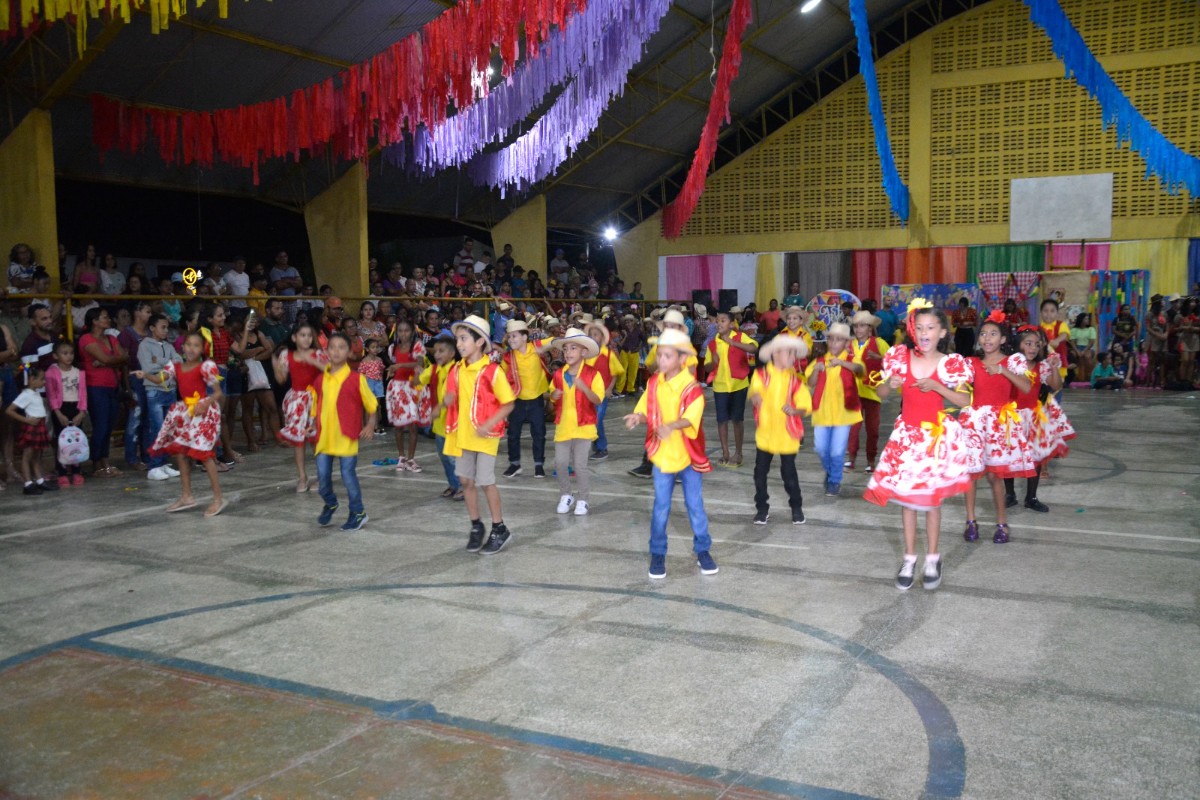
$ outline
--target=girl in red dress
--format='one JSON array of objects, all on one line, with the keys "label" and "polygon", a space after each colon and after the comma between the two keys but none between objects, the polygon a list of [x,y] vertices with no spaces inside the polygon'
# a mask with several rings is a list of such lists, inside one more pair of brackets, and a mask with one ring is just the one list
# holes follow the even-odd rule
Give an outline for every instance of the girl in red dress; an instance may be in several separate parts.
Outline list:
[{"label": "girl in red dress", "polygon": [[413,378],[425,367],[425,347],[416,336],[412,323],[405,318],[397,321],[393,342],[388,352],[391,364],[387,372],[390,382],[387,388],[387,412],[390,423],[394,426],[398,455],[397,471],[421,472],[422,468],[415,460],[418,427],[421,421],[420,407],[423,390],[414,384]]},{"label": "girl in red dress", "polygon": [[[1028,440],[1017,409],[1018,392],[1028,392],[1031,387],[1026,359],[1022,354],[1005,355],[1008,333],[1002,312],[994,311],[979,327],[977,355],[967,359],[972,374],[973,394],[971,405],[962,409],[958,418],[964,429],[976,438],[980,456],[974,475],[987,474],[996,508],[997,524],[992,542],[1005,544],[1011,538],[1007,521],[1004,479],[1036,475]],[[963,538],[968,542],[978,541],[975,483],[973,479],[966,493],[966,525]]]},{"label": "girl in red dress", "polygon": [[305,445],[316,441],[315,419],[311,414],[314,392],[313,385],[321,376],[328,361],[323,352],[316,349],[317,331],[310,323],[302,322],[292,333],[286,350],[281,351],[274,360],[274,370],[279,384],[290,380],[289,389],[283,399],[283,420],[278,436],[280,442],[293,448],[298,477],[296,493],[309,492],[310,486],[306,470]]},{"label": "girl in red dress", "polygon": [[221,404],[223,397],[217,365],[203,357],[206,341],[200,332],[187,333],[183,346],[183,363],[167,362],[160,374],[152,375],[139,371],[131,373],[134,377],[162,384],[167,376],[175,377],[179,399],[168,411],[156,440],[149,450],[151,455],[165,453],[174,455],[180,472],[182,496],[165,510],[169,513],[195,508],[198,504],[191,489],[191,464],[193,459],[202,463],[213,490],[213,501],[203,514],[207,519],[218,515],[228,504],[222,497],[215,460],[215,447],[221,432]]},{"label": "girl in red dress", "polygon": [[964,492],[971,481],[971,471],[979,456],[970,450],[971,437],[966,436],[957,420],[944,412],[947,401],[957,407],[969,405],[970,395],[960,389],[970,382],[970,370],[963,356],[950,353],[950,330],[946,314],[919,297],[909,304],[907,344],[892,348],[885,356],[880,370],[883,382],[876,390],[882,402],[892,390],[903,390],[901,412],[864,494],[865,499],[881,506],[892,502],[902,507],[905,555],[896,579],[896,587],[905,591],[913,585],[916,562],[917,512],[926,511],[927,552],[923,572],[923,588],[934,589],[940,584],[942,566],[938,546],[942,500]]},{"label": "girl in red dress", "polygon": [[[1058,356],[1052,353],[1047,356],[1045,335],[1038,327],[1024,325],[1018,333],[1018,347],[1029,363],[1033,372],[1030,391],[1021,393],[1017,400],[1018,410],[1030,444],[1031,455],[1038,470],[1044,470],[1050,459],[1065,457],[1069,451],[1066,441],[1076,436],[1073,428],[1055,399],[1054,394],[1062,385]],[[1024,504],[1027,509],[1043,513],[1050,509],[1036,497],[1041,475],[1036,474],[1028,478]],[[1006,503],[1011,506],[1016,504],[1015,481],[1009,479],[1005,481],[1007,493]]]}]

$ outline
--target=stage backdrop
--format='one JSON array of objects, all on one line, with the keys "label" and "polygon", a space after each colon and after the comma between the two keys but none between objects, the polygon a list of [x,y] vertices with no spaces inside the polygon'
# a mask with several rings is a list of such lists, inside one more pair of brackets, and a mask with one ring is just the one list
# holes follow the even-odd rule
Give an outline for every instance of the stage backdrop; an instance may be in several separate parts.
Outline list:
[{"label": "stage backdrop", "polygon": [[714,299],[718,297],[720,289],[735,289],[738,293],[738,304],[744,306],[755,301],[755,289],[760,253],[731,253],[727,254],[680,256],[664,256],[659,258],[659,287],[666,287],[660,298],[690,303],[693,290],[710,290]]},{"label": "stage backdrop", "polygon": [[960,298],[965,297],[970,301],[973,307],[982,308],[982,296],[978,285],[970,283],[956,283],[952,284],[895,284],[881,286],[881,298],[891,298],[893,311],[902,319],[906,316],[908,303],[917,296],[929,300],[935,308],[940,308],[948,314],[956,308]]}]

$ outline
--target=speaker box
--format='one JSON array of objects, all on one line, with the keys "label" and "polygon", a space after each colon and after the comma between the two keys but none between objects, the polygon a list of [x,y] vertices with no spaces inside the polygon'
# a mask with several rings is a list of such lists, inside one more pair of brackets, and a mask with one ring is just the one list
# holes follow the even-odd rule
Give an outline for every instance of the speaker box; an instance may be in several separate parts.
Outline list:
[{"label": "speaker box", "polygon": [[738,304],[738,293],[736,289],[721,289],[719,292],[719,309],[726,310],[735,306]]},{"label": "speaker box", "polygon": [[706,306],[711,307],[713,303],[711,290],[692,290],[692,300],[693,304],[702,304]]}]

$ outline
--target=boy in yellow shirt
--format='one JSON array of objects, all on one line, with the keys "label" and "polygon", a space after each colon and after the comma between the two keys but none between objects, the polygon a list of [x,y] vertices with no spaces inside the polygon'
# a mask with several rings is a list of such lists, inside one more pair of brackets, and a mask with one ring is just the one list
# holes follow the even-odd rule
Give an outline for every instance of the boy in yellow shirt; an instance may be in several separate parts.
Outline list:
[{"label": "boy in yellow shirt", "polygon": [[[722,450],[721,465],[739,467],[743,464],[742,450],[744,431],[744,415],[751,369],[749,361],[759,346],[754,339],[737,329],[734,313],[722,309],[716,314],[717,333],[707,348],[705,363],[710,372],[716,410],[719,437]],[[735,459],[730,458],[728,430],[731,421],[734,429]]]},{"label": "boy in yellow shirt", "polygon": [[509,465],[502,475],[507,478],[513,478],[521,474],[520,436],[525,423],[530,423],[535,478],[546,478],[544,466],[546,432],[544,398],[548,390],[549,373],[541,355],[550,348],[547,340],[531,340],[531,332],[526,320],[512,319],[506,324],[506,338],[509,348],[502,358],[505,373],[516,395],[513,412],[508,419],[507,449]]},{"label": "boy in yellow shirt", "polygon": [[756,443],[757,453],[754,473],[756,513],[753,522],[757,525],[766,525],[769,519],[767,480],[774,455],[780,455],[780,472],[789,501],[793,524],[803,524],[805,520],[796,467],[796,458],[804,433],[802,415],[812,411],[812,399],[807,387],[794,370],[795,361],[808,355],[807,346],[800,337],[776,336],[760,348],[759,357],[766,364],[754,371],[748,392],[756,420]]},{"label": "boy in yellow shirt", "polygon": [[455,500],[464,500],[464,493],[456,474],[456,459],[445,453],[447,407],[444,401],[446,383],[456,355],[456,345],[454,340],[442,334],[430,342],[434,362],[426,367],[416,379],[419,385],[427,387],[430,404],[433,408],[432,431],[434,435],[437,449],[448,483],[448,488],[442,492],[442,497]]},{"label": "boy in yellow shirt", "polygon": [[604,426],[608,404],[608,399],[613,393],[615,384],[624,374],[625,369],[619,357],[608,347],[611,337],[609,330],[603,321],[582,322],[582,330],[596,342],[598,351],[596,355],[586,360],[586,364],[595,369],[601,374],[605,387],[605,394],[598,408],[597,437],[590,459],[600,461],[608,458],[608,443]]},{"label": "boy in yellow shirt", "polygon": [[[512,412],[516,397],[502,369],[486,356],[492,345],[488,335],[489,327],[486,321],[477,315],[472,315],[452,326],[461,360],[453,366],[448,376],[443,401],[447,408],[445,453],[456,458],[456,474],[462,485],[471,526],[467,547],[468,552],[498,553],[512,537],[504,523],[499,492],[495,482],[495,464],[500,437],[504,436],[507,417]],[[485,529],[480,517],[477,487],[483,491],[492,517],[492,530],[485,547],[483,540]]]},{"label": "boy in yellow shirt", "polygon": [[[330,334],[326,352],[330,361],[323,375],[313,386],[316,391],[316,401],[313,406],[313,415],[316,419],[317,439],[315,447],[319,489],[324,505],[317,521],[322,526],[328,526],[338,507],[338,501],[332,487],[332,467],[334,458],[339,459],[342,482],[349,496],[349,518],[341,528],[342,532],[360,530],[368,520],[356,471],[359,441],[368,441],[373,437],[377,421],[378,403],[362,375],[349,367],[350,341],[343,333]],[[365,425],[363,419],[364,410],[368,416]]]},{"label": "boy in yellow shirt", "polygon": [[[672,330],[680,332],[687,336],[686,323],[682,313],[676,309],[672,308],[663,312],[655,323],[659,330],[660,337],[665,331]],[[657,371],[657,357],[658,337],[653,337],[648,340],[651,345],[645,361],[647,372],[652,375]],[[638,477],[648,479],[652,477],[652,465],[648,455],[644,455],[642,462],[638,467],[628,470],[628,474]],[[694,350],[684,360],[683,368],[695,378],[699,367],[699,361]]]},{"label": "boy in yellow shirt", "polygon": [[705,404],[702,387],[684,366],[687,357],[696,355],[687,333],[668,329],[659,336],[656,353],[657,368],[633,413],[624,418],[627,429],[632,430],[639,424],[647,424],[646,449],[651,461],[655,495],[651,521],[649,578],[658,580],[666,576],[665,559],[668,542],[666,530],[676,476],[681,480],[698,565],[704,575],[716,574],[719,568],[710,553],[711,539],[702,496],[701,474],[713,469],[705,454],[705,445],[701,422]]},{"label": "boy in yellow shirt", "polygon": [[[597,437],[598,409],[605,397],[604,379],[599,370],[587,364],[584,360],[598,356],[599,347],[595,341],[581,330],[570,328],[563,337],[554,340],[554,346],[562,351],[565,365],[553,375],[551,397],[555,404],[555,467],[561,494],[556,513],[566,514],[573,508],[576,516],[588,515],[589,510],[588,454],[591,444]],[[578,489],[573,496],[570,490],[570,471],[573,465]]]},{"label": "boy in yellow shirt", "polygon": [[825,495],[835,497],[839,495],[843,474],[845,455],[851,426],[862,421],[861,404],[857,389],[857,377],[865,373],[863,365],[852,361],[848,349],[850,330],[848,325],[839,322],[830,325],[826,333],[827,351],[825,355],[812,361],[808,366],[807,373],[808,384],[812,392],[812,422],[814,426],[814,447],[825,469]]},{"label": "boy in yellow shirt", "polygon": [[850,324],[853,335],[849,345],[852,361],[863,365],[864,373],[856,378],[862,407],[863,422],[853,426],[850,430],[846,467],[853,471],[858,451],[860,429],[865,429],[867,463],[864,472],[871,473],[877,459],[881,403],[872,385],[872,376],[878,376],[882,368],[882,359],[889,349],[888,343],[875,332],[881,322],[880,318],[867,311],[859,311],[852,318]]}]

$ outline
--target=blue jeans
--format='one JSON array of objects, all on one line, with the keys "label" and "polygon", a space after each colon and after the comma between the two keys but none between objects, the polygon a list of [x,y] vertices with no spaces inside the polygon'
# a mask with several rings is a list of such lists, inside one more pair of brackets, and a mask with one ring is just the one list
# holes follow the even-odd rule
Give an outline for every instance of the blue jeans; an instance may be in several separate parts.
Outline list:
[{"label": "blue jeans", "polygon": [[[175,399],[175,392],[168,392],[151,390],[146,392],[146,420],[144,445],[147,449],[155,442],[161,429],[165,416]],[[169,457],[165,454],[149,456],[148,463],[149,468],[153,469],[168,464]]]},{"label": "blue jeans", "polygon": [[706,512],[703,505],[701,475],[690,466],[679,473],[664,473],[655,464],[652,475],[655,492],[651,523],[651,532],[649,548],[652,555],[665,555],[668,547],[667,526],[676,475],[681,479],[686,509],[693,534],[694,552],[699,553],[711,550],[711,540]]},{"label": "blue jeans", "polygon": [[336,506],[338,501],[332,486],[332,476],[333,462],[336,457],[340,462],[341,480],[347,491],[349,499],[349,510],[351,514],[363,513],[364,509],[361,491],[356,472],[357,456],[344,456],[340,457],[322,453],[318,453],[316,457],[319,491],[320,495],[327,506]]},{"label": "blue jeans", "polygon": [[844,464],[851,426],[847,425],[841,426],[814,426],[814,447],[827,475],[827,480],[832,484],[842,484]]},{"label": "blue jeans", "polygon": [[597,432],[597,438],[595,444],[595,451],[607,451],[608,444],[604,428],[604,422],[609,400],[607,395],[597,409],[597,422],[596,426]]},{"label": "blue jeans", "polygon": [[450,487],[456,491],[461,491],[461,484],[456,474],[456,461],[455,457],[446,455],[444,451],[445,443],[445,437],[440,435],[435,436],[437,451],[440,459]]},{"label": "blue jeans", "polygon": [[109,458],[111,441],[119,409],[118,393],[116,387],[95,387],[89,386],[87,390],[88,412],[93,426],[90,455],[93,462]]},{"label": "blue jeans", "polygon": [[124,435],[124,455],[126,463],[132,466],[140,461],[149,463],[146,451],[148,447],[154,441],[148,439],[149,420],[147,410],[147,393],[142,382],[131,379],[130,383],[135,404],[128,412]]}]

